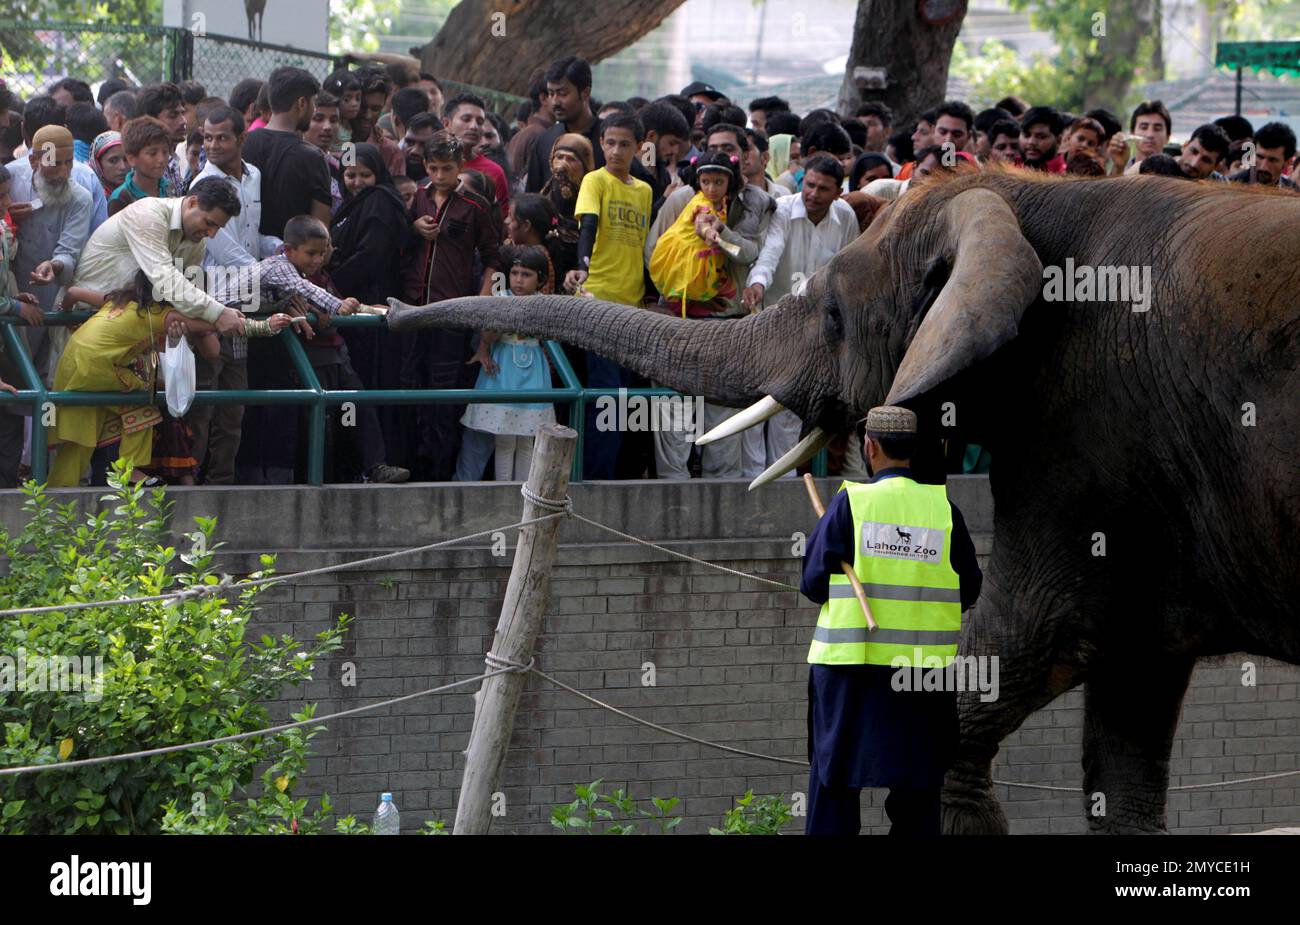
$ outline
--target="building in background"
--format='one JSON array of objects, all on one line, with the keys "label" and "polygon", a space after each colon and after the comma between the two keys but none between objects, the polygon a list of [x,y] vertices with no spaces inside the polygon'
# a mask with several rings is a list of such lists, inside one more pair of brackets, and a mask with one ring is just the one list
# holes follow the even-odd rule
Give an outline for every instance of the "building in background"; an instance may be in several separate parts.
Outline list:
[{"label": "building in background", "polygon": [[191,30],[197,32],[246,39],[322,53],[329,51],[329,0],[220,0],[163,0],[163,25]]}]

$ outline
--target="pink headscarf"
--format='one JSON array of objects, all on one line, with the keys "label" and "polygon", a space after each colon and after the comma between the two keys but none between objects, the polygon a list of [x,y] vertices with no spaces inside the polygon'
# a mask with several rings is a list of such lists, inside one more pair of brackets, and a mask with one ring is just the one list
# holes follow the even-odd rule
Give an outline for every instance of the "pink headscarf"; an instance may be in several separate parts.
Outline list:
[{"label": "pink headscarf", "polygon": [[101,169],[100,159],[103,154],[113,147],[122,144],[122,138],[120,133],[116,131],[108,131],[98,134],[92,143],[90,151],[89,164],[96,175],[100,178],[101,184],[106,182]]}]

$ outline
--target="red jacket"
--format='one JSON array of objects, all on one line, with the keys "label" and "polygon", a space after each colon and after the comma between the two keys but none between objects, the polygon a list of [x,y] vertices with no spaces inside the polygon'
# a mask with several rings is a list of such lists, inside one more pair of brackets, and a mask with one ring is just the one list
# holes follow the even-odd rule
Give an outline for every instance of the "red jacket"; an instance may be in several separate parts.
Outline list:
[{"label": "red jacket", "polygon": [[[476,194],[468,191],[453,191],[441,210],[435,209],[432,182],[427,180],[418,187],[411,214],[412,220],[427,215],[435,217],[440,230],[438,237],[431,241],[415,236],[416,243],[404,257],[402,280],[405,301],[417,305],[452,298],[476,295],[481,291],[481,269],[500,270],[499,251],[501,241],[493,214],[495,207]],[[479,257],[478,274],[474,257]]]}]

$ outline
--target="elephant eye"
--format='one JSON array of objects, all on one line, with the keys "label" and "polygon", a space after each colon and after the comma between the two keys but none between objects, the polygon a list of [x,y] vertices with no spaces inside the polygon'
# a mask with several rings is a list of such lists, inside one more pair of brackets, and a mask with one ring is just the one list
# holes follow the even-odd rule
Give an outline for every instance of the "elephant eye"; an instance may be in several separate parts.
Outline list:
[{"label": "elephant eye", "polygon": [[913,307],[914,324],[919,324],[936,300],[947,282],[951,272],[951,266],[945,258],[937,257],[931,262],[922,279],[922,284]]},{"label": "elephant eye", "polygon": [[828,340],[835,341],[841,340],[844,334],[843,319],[837,301],[828,293],[823,302],[825,314],[825,330]]}]

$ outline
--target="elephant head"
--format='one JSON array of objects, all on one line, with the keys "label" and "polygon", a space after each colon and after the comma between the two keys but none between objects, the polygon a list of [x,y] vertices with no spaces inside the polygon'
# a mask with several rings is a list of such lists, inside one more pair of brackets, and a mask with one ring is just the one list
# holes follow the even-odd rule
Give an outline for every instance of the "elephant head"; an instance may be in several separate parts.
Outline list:
[{"label": "elephant head", "polygon": [[788,407],[805,421],[805,439],[753,483],[762,484],[812,457],[837,432],[846,429],[876,403],[909,401],[984,358],[1016,335],[1021,315],[1041,290],[1042,266],[1007,199],[992,188],[954,182],[913,193],[883,210],[868,230],[814,274],[800,292],[746,318],[710,321],[688,320],[588,298],[557,296],[461,298],[415,307],[390,299],[389,326],[397,331],[432,325],[508,330],[553,338],[599,353],[672,388],[724,405],[751,406],[699,440],[703,442],[742,430]]}]

